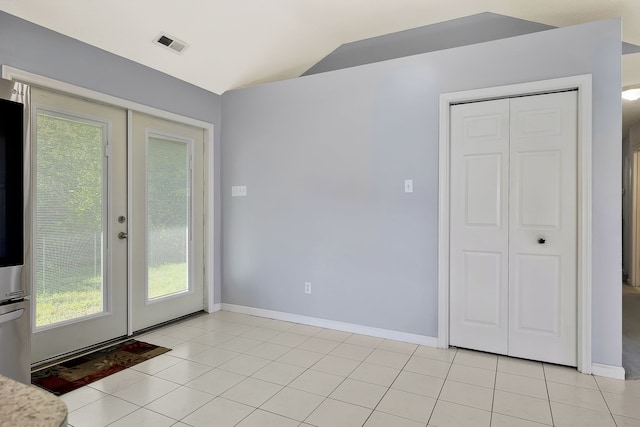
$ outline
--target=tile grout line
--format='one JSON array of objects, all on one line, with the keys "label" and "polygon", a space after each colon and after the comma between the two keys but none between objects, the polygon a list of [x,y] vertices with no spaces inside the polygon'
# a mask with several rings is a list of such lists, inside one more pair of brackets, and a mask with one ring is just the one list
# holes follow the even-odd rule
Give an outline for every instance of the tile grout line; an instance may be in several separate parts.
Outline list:
[{"label": "tile grout line", "polygon": [[457,347],[453,347],[455,348],[455,353],[449,364],[449,370],[448,368],[447,373],[445,376],[442,387],[441,387],[437,397],[436,397],[433,409],[427,421],[427,426],[428,426],[431,419],[435,410],[444,386],[445,385],[451,370],[454,362],[458,354],[459,349]]}]

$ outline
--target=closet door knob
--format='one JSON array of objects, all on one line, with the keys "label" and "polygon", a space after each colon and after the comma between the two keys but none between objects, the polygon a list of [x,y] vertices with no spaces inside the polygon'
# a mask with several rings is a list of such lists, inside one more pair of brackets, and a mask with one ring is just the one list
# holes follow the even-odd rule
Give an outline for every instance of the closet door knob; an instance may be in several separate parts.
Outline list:
[{"label": "closet door knob", "polygon": [[540,244],[544,244],[546,241],[544,237],[539,237],[537,242]]}]

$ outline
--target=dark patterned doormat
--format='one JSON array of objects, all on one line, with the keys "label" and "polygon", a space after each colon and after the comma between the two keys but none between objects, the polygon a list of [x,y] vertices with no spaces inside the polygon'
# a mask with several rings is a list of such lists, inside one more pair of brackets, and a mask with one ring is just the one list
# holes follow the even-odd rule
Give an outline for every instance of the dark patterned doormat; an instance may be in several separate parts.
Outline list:
[{"label": "dark patterned doormat", "polygon": [[32,373],[31,382],[35,385],[59,396],[96,381],[115,373],[169,351],[170,349],[131,339],[122,343],[85,355]]}]

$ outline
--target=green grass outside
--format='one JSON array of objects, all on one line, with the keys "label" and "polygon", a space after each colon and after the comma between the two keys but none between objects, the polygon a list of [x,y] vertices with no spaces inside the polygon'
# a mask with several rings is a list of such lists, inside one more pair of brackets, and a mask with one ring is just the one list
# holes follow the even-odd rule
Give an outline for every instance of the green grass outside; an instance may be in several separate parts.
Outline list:
[{"label": "green grass outside", "polygon": [[[74,278],[73,290],[42,293],[37,293],[36,304],[36,326],[39,327],[102,312],[102,305],[100,283],[100,277],[91,276]],[[149,293],[151,299],[180,292],[186,290],[186,263],[178,263],[176,264],[166,264],[150,269],[149,274],[149,282],[152,286]]]}]

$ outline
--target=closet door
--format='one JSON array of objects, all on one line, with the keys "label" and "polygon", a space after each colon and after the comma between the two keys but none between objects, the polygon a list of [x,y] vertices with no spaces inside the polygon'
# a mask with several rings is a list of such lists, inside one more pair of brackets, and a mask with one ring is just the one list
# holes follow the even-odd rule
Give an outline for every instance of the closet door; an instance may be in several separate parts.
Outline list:
[{"label": "closet door", "polygon": [[577,247],[577,91],[511,98],[510,119],[510,162],[511,180],[509,222],[509,257],[510,261],[509,276],[510,289],[509,304],[509,355],[573,366],[577,363],[576,265]]},{"label": "closet door", "polygon": [[464,104],[451,107],[451,143],[450,270],[450,345],[503,354],[507,354],[508,320],[508,245],[509,143],[509,99]]},{"label": "closet door", "polygon": [[573,366],[577,361],[577,135],[577,92],[563,92],[451,106],[450,143],[451,157],[450,248],[450,345]]}]

